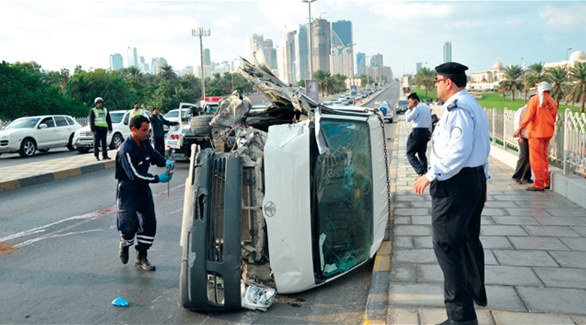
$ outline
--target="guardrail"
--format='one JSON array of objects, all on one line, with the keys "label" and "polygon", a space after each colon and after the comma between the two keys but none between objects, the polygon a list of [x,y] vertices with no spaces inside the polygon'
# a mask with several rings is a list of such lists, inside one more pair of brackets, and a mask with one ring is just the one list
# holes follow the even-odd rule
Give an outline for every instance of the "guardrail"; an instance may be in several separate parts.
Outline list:
[{"label": "guardrail", "polygon": [[[565,174],[572,173],[579,175],[585,175],[586,167],[586,113],[573,113],[570,109],[566,109],[564,118],[561,113],[558,113],[553,137],[550,142],[548,153],[551,162],[561,164]],[[502,110],[483,108],[489,119],[489,131],[492,143],[496,145],[502,145],[504,149],[511,148],[519,150],[518,142],[513,136],[514,130],[514,115],[516,111],[505,108]]]}]

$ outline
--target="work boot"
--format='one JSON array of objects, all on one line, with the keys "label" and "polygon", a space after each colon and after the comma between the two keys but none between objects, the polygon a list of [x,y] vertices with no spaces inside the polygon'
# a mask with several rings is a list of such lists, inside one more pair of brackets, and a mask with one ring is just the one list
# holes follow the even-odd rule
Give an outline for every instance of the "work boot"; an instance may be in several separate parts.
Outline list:
[{"label": "work boot", "polygon": [[142,250],[137,252],[137,255],[135,263],[137,268],[138,267],[147,271],[155,271],[156,267],[149,262],[147,258],[147,250]]},{"label": "work boot", "polygon": [[127,264],[127,263],[129,259],[129,246],[125,246],[125,248],[120,242],[119,255],[120,260],[123,264]]}]

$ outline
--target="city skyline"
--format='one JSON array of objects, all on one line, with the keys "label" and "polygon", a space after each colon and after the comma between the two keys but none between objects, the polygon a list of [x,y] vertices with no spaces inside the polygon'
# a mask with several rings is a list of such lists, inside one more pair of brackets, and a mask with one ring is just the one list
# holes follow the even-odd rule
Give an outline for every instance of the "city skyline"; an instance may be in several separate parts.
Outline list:
[{"label": "city skyline", "polygon": [[[214,53],[215,61],[222,62],[248,56],[247,38],[253,33],[262,34],[277,46],[284,42],[288,31],[307,22],[307,5],[299,1],[219,2],[104,2],[26,1],[0,3],[0,9],[6,16],[0,23],[0,52],[4,61],[37,62],[46,70],[74,69],[77,64],[84,69],[109,68],[109,55],[123,52],[129,46],[138,48],[140,55],[146,58],[163,57],[176,69],[197,65],[199,61],[199,43],[191,35],[190,30],[197,27],[211,28],[212,34],[203,40],[204,46]],[[330,21],[352,20],[354,53],[383,54],[387,65],[393,68],[397,75],[414,72],[415,62],[429,62],[424,66],[432,68],[443,62],[442,46],[445,40],[452,41],[452,59],[467,65],[471,71],[482,71],[498,60],[505,65],[544,62],[558,62],[565,59],[565,48],[586,51],[586,39],[580,36],[586,32],[586,22],[578,13],[586,11],[586,4],[582,2],[499,2],[497,6],[491,2],[449,2],[445,1],[423,2],[338,1],[334,2],[318,0],[312,4],[313,19],[321,17]],[[426,13],[426,18],[422,20],[409,12]],[[87,19],[88,11],[101,19]],[[59,49],[58,51],[39,51],[38,48]]]}]

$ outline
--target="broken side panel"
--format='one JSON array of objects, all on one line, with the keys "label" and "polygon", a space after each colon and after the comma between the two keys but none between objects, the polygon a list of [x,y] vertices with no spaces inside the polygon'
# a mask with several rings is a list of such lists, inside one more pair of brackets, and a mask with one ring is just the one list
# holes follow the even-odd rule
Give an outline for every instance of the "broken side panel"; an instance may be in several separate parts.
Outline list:
[{"label": "broken side panel", "polygon": [[297,124],[270,126],[264,152],[265,156],[265,197],[263,203],[263,213],[266,221],[269,246],[270,265],[273,270],[278,293],[292,293],[302,291],[315,285],[313,273],[311,220],[310,175],[310,157],[309,150],[311,133],[308,120]]},{"label": "broken side panel", "polygon": [[323,118],[320,126],[330,145],[329,151],[317,155],[315,162],[315,171],[313,175],[316,210],[314,234],[318,239],[318,248],[313,252],[317,255],[316,262],[316,281],[324,280],[347,271],[370,258],[370,250],[373,243],[373,194],[372,161],[370,138],[370,127],[366,121],[342,119],[329,119]]},{"label": "broken side panel", "polygon": [[236,153],[217,154],[210,148],[201,152],[196,159],[192,158],[190,176],[186,184],[186,188],[181,243],[183,247],[183,254],[181,264],[180,291],[180,303],[182,307],[195,310],[218,310],[237,309],[241,307],[241,254],[242,158]]}]

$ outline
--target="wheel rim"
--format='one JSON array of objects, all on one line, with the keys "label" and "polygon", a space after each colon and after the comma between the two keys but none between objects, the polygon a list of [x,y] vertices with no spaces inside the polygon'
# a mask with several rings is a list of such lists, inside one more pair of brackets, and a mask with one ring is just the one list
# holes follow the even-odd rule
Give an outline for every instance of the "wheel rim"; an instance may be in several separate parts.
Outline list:
[{"label": "wheel rim", "polygon": [[25,153],[27,156],[31,156],[34,154],[35,148],[34,144],[30,141],[26,141],[24,145]]},{"label": "wheel rim", "polygon": [[114,145],[116,149],[118,149],[122,143],[122,140],[120,136],[116,135],[114,139]]}]

